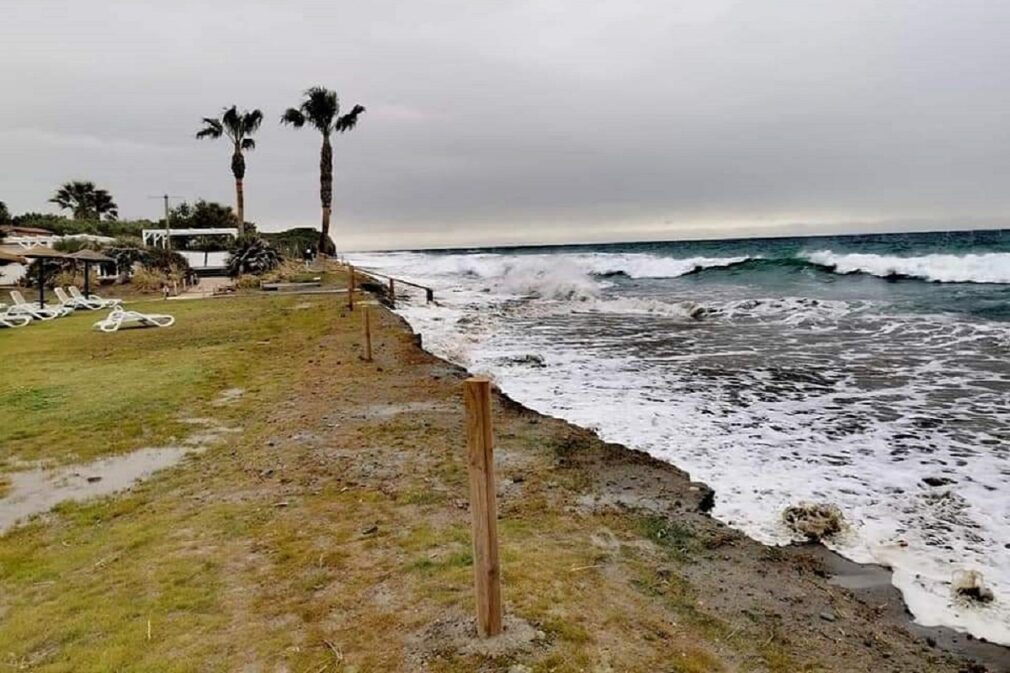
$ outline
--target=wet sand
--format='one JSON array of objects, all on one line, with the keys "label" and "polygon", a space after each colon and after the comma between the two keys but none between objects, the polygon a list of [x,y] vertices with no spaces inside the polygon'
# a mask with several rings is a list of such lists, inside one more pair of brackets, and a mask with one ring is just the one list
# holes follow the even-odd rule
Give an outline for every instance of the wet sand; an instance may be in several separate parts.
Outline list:
[{"label": "wet sand", "polygon": [[805,545],[798,548],[802,554],[807,554],[821,561],[826,569],[829,583],[849,591],[860,600],[869,605],[885,606],[886,619],[898,623],[903,623],[909,632],[923,639],[939,648],[979,662],[994,671],[1010,670],[1010,648],[983,641],[947,628],[926,627],[915,623],[904,606],[900,593],[891,582],[891,573],[887,568],[876,565],[855,563],[820,545]]}]

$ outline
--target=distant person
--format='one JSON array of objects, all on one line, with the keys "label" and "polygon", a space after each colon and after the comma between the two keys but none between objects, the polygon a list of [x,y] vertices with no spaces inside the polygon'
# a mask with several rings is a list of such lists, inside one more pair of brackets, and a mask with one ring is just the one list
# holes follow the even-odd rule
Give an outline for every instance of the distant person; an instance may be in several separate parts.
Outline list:
[{"label": "distant person", "polygon": [[303,254],[303,258],[305,265],[306,270],[308,269],[315,256],[313,249],[309,247],[304,250]]}]

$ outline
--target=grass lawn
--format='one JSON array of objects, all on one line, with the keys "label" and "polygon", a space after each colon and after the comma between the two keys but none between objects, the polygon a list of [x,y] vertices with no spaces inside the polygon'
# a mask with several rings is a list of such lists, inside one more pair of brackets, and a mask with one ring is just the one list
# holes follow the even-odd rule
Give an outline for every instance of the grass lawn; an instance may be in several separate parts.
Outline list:
[{"label": "grass lawn", "polygon": [[[105,312],[79,312],[65,319],[34,323],[25,329],[0,331],[0,351],[6,364],[0,372],[0,472],[14,468],[19,461],[81,462],[109,453],[169,443],[188,429],[179,419],[184,415],[198,416],[208,403],[225,388],[236,387],[267,394],[286,385],[286,378],[304,359],[303,347],[326,330],[327,322],[319,319],[318,310],[292,309],[302,302],[254,296],[203,301],[157,301],[130,303],[131,310],[170,313],[177,317],[177,326],[167,329],[133,329],[110,335],[89,329]],[[242,416],[241,405],[214,415]]]}]

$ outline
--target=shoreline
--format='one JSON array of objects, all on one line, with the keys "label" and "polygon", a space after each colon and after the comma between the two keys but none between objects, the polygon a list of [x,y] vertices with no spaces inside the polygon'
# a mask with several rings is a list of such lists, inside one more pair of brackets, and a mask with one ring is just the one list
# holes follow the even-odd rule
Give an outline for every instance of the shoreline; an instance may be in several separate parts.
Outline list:
[{"label": "shoreline", "polygon": [[[908,610],[900,591],[892,582],[891,568],[876,564],[864,564],[853,561],[820,543],[795,543],[779,547],[764,544],[713,517],[709,512],[718,493],[707,484],[692,481],[688,472],[673,464],[622,444],[603,441],[592,431],[560,418],[531,409],[502,391],[493,383],[493,393],[503,404],[523,413],[537,416],[564,424],[578,431],[591,434],[597,442],[628,453],[659,471],[672,470],[701,494],[697,503],[699,512],[715,526],[726,528],[746,539],[749,544],[767,550],[780,550],[790,562],[809,563],[812,559],[819,566],[814,573],[828,585],[844,590],[866,607],[874,606],[877,618],[885,623],[903,628],[909,636],[923,642],[926,646],[966,661],[980,664],[995,672],[1010,672],[1010,647],[986,641],[948,627],[929,627],[918,624]],[[472,375],[466,369],[428,351],[423,347],[423,339],[401,315],[384,306],[414,338],[416,345],[428,355],[467,376]],[[669,507],[681,505],[679,501],[663,502],[664,496],[638,494],[632,507],[641,507],[654,512],[669,511]]]},{"label": "shoreline", "polygon": [[938,648],[958,656],[971,658],[985,665],[1006,668],[1010,659],[1010,647],[982,640],[947,627],[929,627],[918,624],[906,608],[900,592],[891,581],[892,571],[884,565],[857,563],[820,544],[806,545],[792,545],[792,547],[808,547],[807,552],[822,560],[830,573],[828,581],[851,592],[867,604],[888,605],[887,618],[903,624],[909,632],[924,639],[932,639]]}]

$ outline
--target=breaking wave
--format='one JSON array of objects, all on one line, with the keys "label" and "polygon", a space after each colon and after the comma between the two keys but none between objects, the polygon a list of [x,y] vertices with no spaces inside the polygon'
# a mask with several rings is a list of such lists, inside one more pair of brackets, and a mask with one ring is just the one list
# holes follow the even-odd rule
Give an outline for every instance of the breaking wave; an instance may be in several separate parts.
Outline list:
[{"label": "breaking wave", "polygon": [[676,278],[689,275],[758,272],[810,272],[841,275],[863,274],[892,280],[903,279],[943,283],[1010,284],[1010,253],[996,252],[977,254],[931,254],[907,257],[866,253],[852,253],[821,250],[782,257],[750,256],[699,256],[680,258],[643,253],[607,253],[527,254],[509,255],[493,253],[471,254],[415,253],[393,253],[399,260],[399,269],[416,267],[422,276],[452,277],[483,280],[489,289],[544,298],[581,300],[595,296],[607,280],[623,278],[634,280]]},{"label": "breaking wave", "polygon": [[738,257],[694,257],[682,259],[644,255],[597,255],[587,261],[586,268],[592,274],[605,277],[622,276],[633,279],[654,278],[671,278],[700,273],[717,273],[727,270],[737,272],[764,270],[809,270],[843,275],[863,274],[892,279],[911,279],[942,283],[971,283],[1010,284],[1010,253],[992,253],[959,255],[935,254],[907,257],[861,253],[836,253],[827,249],[791,257],[742,256]]},{"label": "breaking wave", "polygon": [[933,254],[909,257],[859,253],[836,253],[828,250],[803,254],[801,258],[836,273],[843,274],[862,273],[887,278],[900,278],[917,279],[942,283],[977,283],[1010,284],[1010,253],[991,253],[958,255],[946,254]]}]

